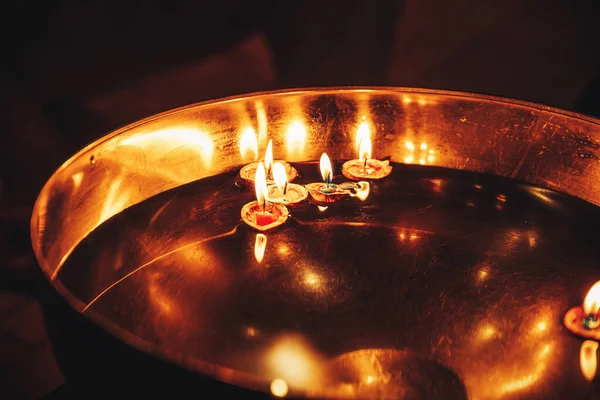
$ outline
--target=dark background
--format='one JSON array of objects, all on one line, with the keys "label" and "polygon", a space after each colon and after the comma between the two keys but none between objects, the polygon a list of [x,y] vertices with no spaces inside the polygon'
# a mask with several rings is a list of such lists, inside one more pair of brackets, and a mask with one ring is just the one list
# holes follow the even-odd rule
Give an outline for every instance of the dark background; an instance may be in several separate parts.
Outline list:
[{"label": "dark background", "polygon": [[188,103],[245,92],[288,87],[330,85],[389,85],[461,90],[512,97],[600,116],[599,85],[596,80],[600,73],[600,8],[598,0],[492,0],[256,1],[229,0],[213,1],[169,0],[136,1],[100,0],[25,1],[4,0],[0,6],[0,105],[0,399],[36,399],[61,387],[65,382],[52,354],[39,303],[48,289],[31,253],[28,235],[30,212],[37,193],[50,174],[75,151],[111,130],[145,116]]}]

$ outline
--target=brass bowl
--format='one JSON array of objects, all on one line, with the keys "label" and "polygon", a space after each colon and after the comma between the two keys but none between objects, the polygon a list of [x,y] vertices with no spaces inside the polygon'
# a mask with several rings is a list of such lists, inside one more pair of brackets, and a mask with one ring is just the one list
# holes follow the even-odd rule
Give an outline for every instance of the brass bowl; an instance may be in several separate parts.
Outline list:
[{"label": "brass bowl", "polygon": [[[325,357],[310,346],[310,332],[286,331],[257,344],[257,352],[247,357],[229,352],[226,346],[215,350],[195,342],[204,329],[190,319],[202,306],[192,300],[193,292],[176,290],[178,282],[161,282],[176,295],[170,299],[182,307],[176,323],[157,326],[156,318],[146,306],[149,299],[136,292],[123,291],[110,301],[97,301],[117,283],[128,280],[136,268],[173,249],[174,243],[157,234],[144,236],[144,246],[132,247],[126,255],[127,263],[119,263],[117,251],[100,261],[69,264],[69,271],[62,268],[78,244],[99,226],[122,211],[156,195],[200,179],[220,174],[244,163],[238,147],[239,134],[252,125],[263,148],[268,133],[277,155],[290,163],[317,160],[325,150],[332,159],[355,159],[354,131],[365,115],[376,133],[373,145],[375,157],[389,156],[392,162],[426,165],[485,173],[517,179],[554,191],[540,191],[536,196],[560,203],[552,193],[561,192],[600,206],[599,120],[540,105],[482,95],[421,89],[366,87],[305,89],[260,93],[195,104],[152,116],[113,132],[84,148],[61,166],[46,183],[35,205],[31,222],[31,237],[37,260],[48,280],[72,309],[123,342],[152,357],[141,359],[173,368],[189,380],[209,378],[262,393],[271,393],[274,375],[260,364],[257,354],[266,357],[277,349],[293,352],[290,363],[305,372],[301,379],[288,378],[290,396],[309,397],[382,396],[370,383],[390,394],[418,397],[432,396],[490,398],[514,396],[553,397],[557,392],[583,396],[596,388],[582,378],[578,365],[580,341],[561,330],[562,312],[580,301],[595,275],[585,268],[577,278],[578,266],[556,276],[556,285],[541,288],[534,276],[544,277],[547,271],[532,265],[533,277],[510,289],[524,295],[516,304],[496,294],[484,295],[472,284],[473,306],[457,313],[454,318],[432,319],[431,333],[419,322],[390,323],[389,331],[375,332],[352,350],[338,349],[338,355]],[[431,289],[443,294],[445,285],[464,284],[466,270],[462,270]],[[487,307],[499,324],[485,327],[474,319]],[[240,341],[260,335],[264,328],[240,325]],[[300,123],[307,129],[305,139],[287,133],[290,126]],[[395,336],[393,329],[404,329],[402,346],[380,338]],[[506,278],[519,272],[519,268],[496,271]],[[143,310],[134,318],[124,317],[128,308]],[[99,344],[81,339],[79,351]],[[494,346],[483,347],[475,341],[496,339]],[[217,273],[208,271],[203,279],[218,280]],[[330,334],[328,346],[336,348],[336,334]],[[196,241],[221,232],[202,232]],[[357,331],[362,328],[357,321],[348,325]],[[476,272],[482,276],[490,272],[483,267]],[[419,143],[426,143],[431,152],[421,149]],[[483,253],[483,248],[472,248],[472,253]],[[430,340],[437,339],[426,346],[418,340]],[[428,299],[421,307],[426,314]],[[394,296],[385,286],[381,291]],[[362,334],[369,336],[368,326]]]}]

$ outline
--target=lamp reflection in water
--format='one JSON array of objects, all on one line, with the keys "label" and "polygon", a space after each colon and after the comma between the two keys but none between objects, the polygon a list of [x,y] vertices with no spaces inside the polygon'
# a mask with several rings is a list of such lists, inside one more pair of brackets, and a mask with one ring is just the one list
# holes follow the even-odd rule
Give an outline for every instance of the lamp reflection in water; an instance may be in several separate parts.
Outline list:
[{"label": "lamp reflection in water", "polygon": [[263,261],[267,243],[267,236],[263,234],[259,233],[256,236],[254,248],[254,256],[257,262],[260,263]]},{"label": "lamp reflection in water", "polygon": [[591,340],[587,340],[582,343],[580,351],[580,365],[581,371],[586,380],[590,381],[594,379],[597,369],[597,358],[598,342]]},{"label": "lamp reflection in water", "polygon": [[[276,379],[280,379],[286,381],[286,387],[296,390],[307,390],[316,388],[321,386],[322,369],[321,365],[322,363],[321,358],[302,337],[295,335],[285,335],[275,340],[270,350],[267,352],[266,361],[270,375]],[[278,387],[284,387],[280,383]]]}]

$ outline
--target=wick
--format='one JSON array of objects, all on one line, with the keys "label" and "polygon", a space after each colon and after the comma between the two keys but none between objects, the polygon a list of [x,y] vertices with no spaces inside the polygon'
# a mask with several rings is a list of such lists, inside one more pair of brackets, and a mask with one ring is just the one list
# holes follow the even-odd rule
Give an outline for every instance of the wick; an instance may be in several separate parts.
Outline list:
[{"label": "wick", "polygon": [[327,187],[330,187],[332,182],[331,174],[329,171],[326,176],[325,182]]},{"label": "wick", "polygon": [[283,188],[283,195],[285,196],[287,194],[288,182],[286,181]]}]

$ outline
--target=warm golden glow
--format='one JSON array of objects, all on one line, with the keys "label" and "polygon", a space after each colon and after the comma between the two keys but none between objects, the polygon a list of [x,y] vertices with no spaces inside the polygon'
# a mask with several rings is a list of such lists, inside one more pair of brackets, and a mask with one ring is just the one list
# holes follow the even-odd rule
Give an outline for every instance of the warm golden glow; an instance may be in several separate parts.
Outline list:
[{"label": "warm golden glow", "polygon": [[313,272],[309,271],[306,271],[304,275],[303,280],[304,284],[309,287],[313,289],[317,289],[322,286],[322,281],[321,277],[317,274]]},{"label": "warm golden glow", "polygon": [[287,176],[285,168],[283,164],[278,162],[276,162],[273,167],[273,178],[277,187],[282,194],[284,193],[287,185]]},{"label": "warm golden glow", "polygon": [[301,156],[304,152],[306,141],[307,135],[307,131],[305,126],[302,122],[298,121],[293,121],[290,125],[287,131],[286,136],[286,145],[288,157]]},{"label": "warm golden glow", "polygon": [[252,127],[247,127],[242,133],[240,137],[239,143],[240,147],[240,153],[243,160],[247,161],[256,160],[258,156],[258,142],[256,134]]},{"label": "warm golden glow", "polygon": [[328,208],[328,206],[317,206],[318,210],[321,212],[325,212]]},{"label": "warm golden glow", "polygon": [[333,178],[333,173],[330,159],[326,153],[322,153],[320,160],[320,171],[324,182],[331,182]]},{"label": "warm golden glow", "polygon": [[213,142],[209,134],[193,128],[169,128],[152,132],[147,132],[142,135],[138,135],[122,139],[119,143],[119,146],[134,146],[140,148],[155,147],[164,153],[183,147],[196,151],[207,165],[212,160],[213,150]]},{"label": "warm golden glow", "polygon": [[420,150],[424,151],[427,150],[427,143],[424,142],[420,144]]},{"label": "warm golden glow", "polygon": [[277,376],[285,380],[287,384],[293,387],[305,388],[318,385],[320,378],[320,374],[319,359],[316,353],[310,348],[306,342],[295,336],[286,336],[277,340],[267,355],[268,359],[269,373],[273,376]]},{"label": "warm golden glow", "polygon": [[362,163],[366,163],[371,158],[372,146],[370,137],[366,136],[360,141],[359,146],[359,159]]},{"label": "warm golden glow", "polygon": [[245,336],[249,338],[255,338],[255,337],[259,336],[259,330],[255,327],[251,326],[247,326],[244,331]]},{"label": "warm golden glow", "polygon": [[539,321],[535,326],[535,328],[538,333],[542,333],[548,330],[548,324],[546,321],[542,320],[543,321]]},{"label": "warm golden glow", "polygon": [[279,378],[272,380],[270,387],[271,393],[276,397],[284,397],[287,395],[288,391],[288,386],[285,380]]},{"label": "warm golden glow", "polygon": [[552,344],[546,344],[541,349],[535,362],[535,366],[531,373],[519,378],[507,382],[499,387],[499,394],[503,396],[512,393],[524,390],[535,384],[542,376],[547,367],[548,361],[548,357],[551,352]]},{"label": "warm golden glow", "polygon": [[414,159],[414,157],[411,153],[411,155],[409,155],[404,158],[404,162],[407,164],[413,163]]},{"label": "warm golden glow", "polygon": [[364,201],[368,198],[370,191],[370,183],[368,182],[360,182],[360,186],[356,189],[355,189],[353,193],[350,194],[351,197],[355,197],[359,199],[360,201]]},{"label": "warm golden glow", "polygon": [[260,162],[256,170],[255,181],[255,193],[257,201],[259,205],[265,207],[268,197],[266,174],[264,163]]},{"label": "warm golden glow", "polygon": [[597,281],[591,288],[588,292],[584,300],[583,307],[585,314],[592,314],[596,315],[600,309],[600,281]]},{"label": "warm golden glow", "polygon": [[580,365],[581,371],[586,380],[590,381],[594,379],[597,369],[597,358],[598,342],[591,340],[587,340],[582,343],[580,351]]},{"label": "warm golden glow", "polygon": [[490,324],[485,324],[478,330],[477,335],[478,339],[481,341],[488,341],[497,337],[499,334],[495,326],[494,326]]},{"label": "warm golden glow", "polygon": [[273,166],[273,157],[272,140],[269,140],[266,150],[264,160],[264,164],[266,171],[271,171],[271,170]]},{"label": "warm golden glow", "polygon": [[406,148],[411,151],[414,151],[415,150],[415,146],[414,146],[413,142],[409,141],[406,141],[405,144]]},{"label": "warm golden glow", "polygon": [[425,157],[420,157],[419,162],[420,165],[424,165],[426,164],[426,160]]},{"label": "warm golden glow", "polygon": [[265,109],[263,104],[261,101],[257,101],[255,105],[256,109],[257,120],[258,126],[258,137],[261,143],[264,143],[267,137],[267,128],[268,130],[267,121],[267,117]]},{"label": "warm golden glow", "polygon": [[264,255],[267,243],[267,236],[263,234],[259,233],[256,236],[254,250],[254,254],[255,258],[258,263],[261,263],[264,257]]},{"label": "warm golden glow", "polygon": [[364,122],[361,122],[357,129],[355,139],[355,144],[356,148],[359,153],[359,157],[361,153],[362,153],[360,149],[361,142],[362,142],[367,139],[369,140],[369,145],[370,147],[370,142],[371,136],[370,129],[368,124],[366,121],[362,121]]},{"label": "warm golden glow", "polygon": [[84,174],[81,170],[80,172],[76,173],[71,176],[73,183],[75,191],[76,190],[79,188],[83,179]]},{"label": "warm golden glow", "polygon": [[476,275],[476,279],[478,283],[481,283],[485,281],[489,278],[491,268],[489,266],[485,266],[483,267],[477,271]]}]

